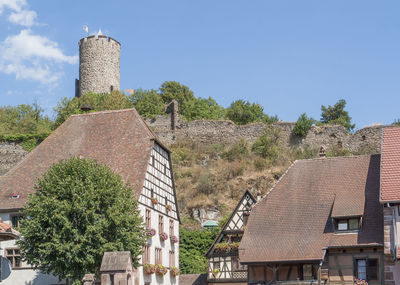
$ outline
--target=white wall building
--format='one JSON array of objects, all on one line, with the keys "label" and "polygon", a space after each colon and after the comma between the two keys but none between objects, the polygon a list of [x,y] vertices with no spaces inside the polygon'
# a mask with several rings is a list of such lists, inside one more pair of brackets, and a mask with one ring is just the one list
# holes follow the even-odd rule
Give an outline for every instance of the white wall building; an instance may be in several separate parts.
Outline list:
[{"label": "white wall building", "polygon": [[[106,165],[122,177],[124,181],[130,184],[139,203],[140,210],[149,232],[153,232],[155,236],[149,236],[141,260],[142,264],[162,265],[167,268],[179,267],[179,218],[172,172],[170,152],[157,138],[134,109],[107,111],[72,116],[58,128],[44,141],[30,153],[17,165],[0,179],[0,216],[4,222],[18,226],[18,213],[27,202],[28,194],[33,193],[36,178],[41,176],[51,165],[62,159],[77,156],[94,159],[101,163]],[[0,245],[0,255],[11,261],[13,269],[10,275],[0,283],[6,285],[27,284],[31,285],[64,284],[55,277],[35,271],[25,263],[20,261],[18,249],[15,245],[15,241],[2,241]],[[163,276],[154,273],[150,274],[145,273],[141,265],[134,273],[133,284],[179,284],[179,279],[171,274],[170,270]]]}]

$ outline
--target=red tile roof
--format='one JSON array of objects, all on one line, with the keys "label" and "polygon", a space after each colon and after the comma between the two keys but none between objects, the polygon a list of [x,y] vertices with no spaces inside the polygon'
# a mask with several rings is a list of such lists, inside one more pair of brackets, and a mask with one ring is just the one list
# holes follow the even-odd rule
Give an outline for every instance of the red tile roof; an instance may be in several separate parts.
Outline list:
[{"label": "red tile roof", "polygon": [[381,202],[400,202],[400,127],[392,127],[388,128],[383,128],[382,133],[381,160],[381,198],[380,196]]},{"label": "red tile roof", "polygon": [[[5,175],[0,178],[0,209],[21,209],[27,201],[28,194],[33,192],[36,179],[42,175],[51,165],[62,159],[81,155],[86,158],[96,159],[100,163],[107,165],[133,187],[136,197],[139,197],[143,184],[148,163],[156,137],[139,115],[135,109],[128,109],[124,110],[106,111],[71,116],[44,141],[24,158],[24,159]],[[14,193],[20,194],[20,198],[11,198]]]},{"label": "red tile roof", "polygon": [[[311,260],[320,260],[323,254],[323,248],[330,247],[366,246],[374,245],[383,246],[383,211],[382,206],[379,202],[379,170],[380,156],[376,155],[364,156],[315,159],[296,161],[281,178],[267,196],[257,203],[251,213],[239,250],[240,261],[245,263]],[[335,234],[331,217],[349,217],[351,216],[362,216],[362,226],[359,233],[341,234]]]}]

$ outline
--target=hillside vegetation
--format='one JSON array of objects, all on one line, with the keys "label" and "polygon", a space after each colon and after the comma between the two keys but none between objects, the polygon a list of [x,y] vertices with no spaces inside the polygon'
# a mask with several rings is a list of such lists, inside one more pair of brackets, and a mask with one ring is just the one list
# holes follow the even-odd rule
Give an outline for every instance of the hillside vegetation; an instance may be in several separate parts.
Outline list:
[{"label": "hillside vegetation", "polygon": [[[108,94],[87,93],[79,98],[63,98],[54,110],[54,119],[48,118],[38,104],[0,107],[0,140],[18,142],[27,150],[31,150],[67,119],[72,114],[84,113],[82,107],[96,111],[122,109],[135,107],[143,117],[154,117],[165,113],[165,105],[175,99],[179,104],[179,116],[187,121],[202,119],[229,119],[238,124],[245,124],[255,122],[265,122],[265,133],[251,145],[243,140],[229,146],[222,144],[205,145],[177,137],[175,144],[171,146],[175,178],[180,208],[184,218],[184,226],[191,228],[199,228],[199,223],[191,219],[193,209],[216,208],[223,215],[230,212],[245,189],[259,190],[264,193],[270,188],[295,159],[317,157],[318,149],[301,148],[293,149],[279,145],[278,140],[279,134],[276,129],[269,128],[269,124],[277,121],[279,117],[266,115],[261,105],[243,100],[236,100],[227,108],[222,107],[212,98],[196,97],[189,87],[174,81],[166,81],[156,90],[137,89],[134,95],[115,92]],[[345,109],[346,103],[343,99],[332,106],[321,106],[321,117],[319,121],[309,117],[304,113],[300,115],[292,134],[302,138],[314,124],[343,124],[349,132],[354,128],[349,115]],[[348,151],[340,149],[328,150],[328,155],[350,155]]]}]

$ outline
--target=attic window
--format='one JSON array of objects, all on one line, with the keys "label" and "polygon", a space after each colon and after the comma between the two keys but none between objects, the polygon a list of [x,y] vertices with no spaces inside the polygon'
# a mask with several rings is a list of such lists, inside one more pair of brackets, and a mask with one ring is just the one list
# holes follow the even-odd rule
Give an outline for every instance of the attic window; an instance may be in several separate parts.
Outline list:
[{"label": "attic window", "polygon": [[17,199],[21,197],[20,196],[18,193],[13,193],[11,198],[13,199]]},{"label": "attic window", "polygon": [[360,219],[358,218],[350,218],[348,219],[338,219],[336,224],[337,224],[336,230],[339,231],[352,231],[357,230],[359,229]]}]

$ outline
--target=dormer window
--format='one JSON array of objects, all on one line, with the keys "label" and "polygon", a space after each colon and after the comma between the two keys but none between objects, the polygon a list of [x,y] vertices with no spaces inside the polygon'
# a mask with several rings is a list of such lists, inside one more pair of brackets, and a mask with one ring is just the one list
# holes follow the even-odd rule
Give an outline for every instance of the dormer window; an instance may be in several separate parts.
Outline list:
[{"label": "dormer window", "polygon": [[359,229],[360,222],[360,218],[351,218],[345,219],[337,219],[336,222],[336,229],[338,232],[343,231],[355,231]]}]

